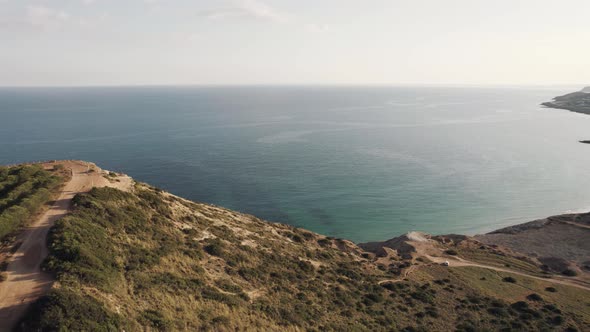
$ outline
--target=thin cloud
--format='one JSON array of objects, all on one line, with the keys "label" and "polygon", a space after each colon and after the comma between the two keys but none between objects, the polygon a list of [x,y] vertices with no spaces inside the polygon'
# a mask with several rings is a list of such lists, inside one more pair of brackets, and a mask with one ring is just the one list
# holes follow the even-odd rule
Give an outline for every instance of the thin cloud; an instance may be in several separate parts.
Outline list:
[{"label": "thin cloud", "polygon": [[330,26],[326,24],[322,24],[310,23],[311,24],[307,24],[304,26],[307,31],[312,32],[324,32],[329,30],[330,28]]},{"label": "thin cloud", "polygon": [[31,5],[26,7],[26,22],[32,26],[42,28],[48,28],[58,26],[69,19],[70,17],[68,13],[62,10],[53,9],[48,7],[42,6],[35,6]]},{"label": "thin cloud", "polygon": [[288,21],[287,17],[273,8],[259,1],[253,0],[241,0],[236,2],[235,6],[228,7],[209,10],[200,12],[199,15],[211,19],[222,19],[239,18],[254,19],[279,23],[284,23]]}]

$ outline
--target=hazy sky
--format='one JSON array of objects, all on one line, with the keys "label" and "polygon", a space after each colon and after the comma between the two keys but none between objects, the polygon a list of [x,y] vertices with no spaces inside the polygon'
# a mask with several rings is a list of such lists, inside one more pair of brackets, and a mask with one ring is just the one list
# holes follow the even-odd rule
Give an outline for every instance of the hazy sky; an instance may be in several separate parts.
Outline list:
[{"label": "hazy sky", "polygon": [[502,84],[590,84],[590,0],[267,0],[0,0],[0,85],[115,85],[138,84]]}]

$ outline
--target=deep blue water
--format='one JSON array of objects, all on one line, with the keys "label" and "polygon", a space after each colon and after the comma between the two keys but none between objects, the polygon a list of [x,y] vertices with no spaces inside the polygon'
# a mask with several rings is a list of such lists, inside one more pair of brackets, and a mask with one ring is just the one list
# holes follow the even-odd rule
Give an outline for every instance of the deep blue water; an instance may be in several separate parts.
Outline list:
[{"label": "deep blue water", "polygon": [[144,87],[140,88],[0,88],[0,164],[49,159],[80,159],[93,161],[103,168],[122,172],[190,199],[211,203],[302,227],[325,234],[360,241],[383,240],[414,229],[434,233],[476,233],[545,216],[590,207],[590,145],[576,143],[580,139],[590,139],[590,117],[565,111],[539,108],[539,103],[569,91],[563,88],[427,88],[405,87]]}]

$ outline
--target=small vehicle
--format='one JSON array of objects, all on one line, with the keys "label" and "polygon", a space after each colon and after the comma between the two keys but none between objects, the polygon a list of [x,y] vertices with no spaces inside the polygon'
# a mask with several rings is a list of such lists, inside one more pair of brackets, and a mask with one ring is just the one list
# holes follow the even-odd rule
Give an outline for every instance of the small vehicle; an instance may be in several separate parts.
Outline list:
[{"label": "small vehicle", "polygon": [[447,268],[450,264],[449,261],[444,261],[444,262],[440,264],[443,266],[447,266]]}]

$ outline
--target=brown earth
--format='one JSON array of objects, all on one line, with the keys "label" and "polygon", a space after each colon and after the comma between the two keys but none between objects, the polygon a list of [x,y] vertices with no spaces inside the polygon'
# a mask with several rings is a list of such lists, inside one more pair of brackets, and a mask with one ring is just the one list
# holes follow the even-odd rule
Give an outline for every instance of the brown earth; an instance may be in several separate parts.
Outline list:
[{"label": "brown earth", "polygon": [[549,269],[558,273],[567,268],[577,270],[579,274],[583,275],[584,271],[590,271],[590,240],[590,213],[581,213],[555,216],[501,229],[487,234],[475,236],[475,239],[483,243],[503,246],[537,259],[541,263],[547,265]]},{"label": "brown earth", "polygon": [[[555,275],[545,278],[512,269],[489,265],[471,261],[460,257],[456,255],[449,255],[445,253],[446,247],[444,243],[436,240],[428,234],[417,232],[411,232],[407,234],[381,243],[376,242],[359,245],[365,249],[380,254],[384,248],[392,249],[408,259],[412,264],[403,271],[399,279],[382,280],[380,284],[388,282],[398,282],[403,280],[418,269],[435,264],[439,264],[448,263],[449,267],[453,268],[470,266],[504,272],[553,283],[570,286],[586,290],[590,290],[590,283],[582,276],[570,278]],[[470,241],[477,243],[470,238],[465,236],[453,236],[460,238],[460,241]],[[440,240],[446,236],[436,237]],[[425,262],[422,258],[426,258],[429,262]],[[573,227],[577,227],[580,225],[569,225]]]}]

